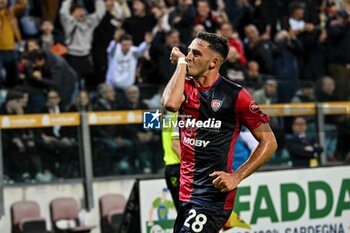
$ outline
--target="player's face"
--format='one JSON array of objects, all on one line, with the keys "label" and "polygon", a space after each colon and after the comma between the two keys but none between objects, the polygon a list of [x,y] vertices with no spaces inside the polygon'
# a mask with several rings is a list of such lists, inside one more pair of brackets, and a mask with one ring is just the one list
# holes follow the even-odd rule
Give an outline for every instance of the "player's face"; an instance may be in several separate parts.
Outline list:
[{"label": "player's face", "polygon": [[209,70],[209,68],[211,61],[214,56],[214,54],[208,47],[209,43],[206,41],[197,38],[192,41],[192,42],[188,48],[188,53],[186,57],[186,59],[188,63],[188,74],[189,76],[198,77],[202,75],[207,71]]}]

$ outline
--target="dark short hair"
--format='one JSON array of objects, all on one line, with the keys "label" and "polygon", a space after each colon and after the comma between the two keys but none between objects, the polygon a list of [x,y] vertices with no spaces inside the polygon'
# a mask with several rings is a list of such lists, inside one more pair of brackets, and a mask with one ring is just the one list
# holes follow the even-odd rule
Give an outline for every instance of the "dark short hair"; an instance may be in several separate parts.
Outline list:
[{"label": "dark short hair", "polygon": [[39,49],[40,50],[34,50],[30,52],[26,55],[26,59],[27,59],[31,62],[36,62],[34,61],[42,60],[46,58],[45,54],[43,50]]},{"label": "dark short hair", "polygon": [[121,42],[125,40],[131,40],[132,42],[133,38],[130,34],[123,34],[120,38],[119,42],[120,41]]},{"label": "dark short hair", "polygon": [[212,50],[220,54],[224,60],[227,58],[229,51],[229,49],[228,44],[226,39],[213,33],[203,32],[199,32],[196,37],[196,38],[207,41],[209,44],[208,48],[209,47]]},{"label": "dark short hair", "polygon": [[172,30],[167,31],[165,34],[166,37],[170,36],[174,33],[179,33],[179,31],[175,29],[170,29]]},{"label": "dark short hair", "polygon": [[84,5],[76,3],[74,4],[72,4],[71,8],[70,6],[70,11],[71,15],[76,9],[81,9],[85,10],[85,9]]}]

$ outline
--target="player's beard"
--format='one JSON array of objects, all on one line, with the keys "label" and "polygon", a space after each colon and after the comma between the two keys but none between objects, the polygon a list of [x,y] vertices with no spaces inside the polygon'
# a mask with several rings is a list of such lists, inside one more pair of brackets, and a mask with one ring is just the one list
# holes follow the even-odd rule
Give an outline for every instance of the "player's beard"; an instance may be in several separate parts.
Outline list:
[{"label": "player's beard", "polygon": [[187,75],[190,76],[194,77],[194,78],[202,76],[206,71],[206,69],[205,68],[201,69],[194,69],[193,66],[187,65]]}]

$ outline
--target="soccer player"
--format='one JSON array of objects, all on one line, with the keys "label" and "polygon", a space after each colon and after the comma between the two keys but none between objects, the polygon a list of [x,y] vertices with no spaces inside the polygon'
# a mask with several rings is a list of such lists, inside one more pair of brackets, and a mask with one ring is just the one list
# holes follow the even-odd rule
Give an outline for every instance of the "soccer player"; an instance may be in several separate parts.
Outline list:
[{"label": "soccer player", "polygon": [[[181,151],[180,206],[174,228],[174,233],[214,233],[220,230],[229,217],[233,208],[237,186],[242,180],[250,175],[266,162],[277,148],[275,137],[268,124],[269,118],[261,111],[247,91],[240,86],[219,75],[219,69],[227,57],[229,48],[225,39],[212,33],[200,32],[189,46],[187,56],[180,52],[179,48],[174,47],[169,58],[177,67],[162,96],[162,104],[166,109],[174,112],[179,110],[179,120]],[[246,126],[257,140],[259,144],[248,160],[233,174],[232,167],[234,146],[242,125]]]}]

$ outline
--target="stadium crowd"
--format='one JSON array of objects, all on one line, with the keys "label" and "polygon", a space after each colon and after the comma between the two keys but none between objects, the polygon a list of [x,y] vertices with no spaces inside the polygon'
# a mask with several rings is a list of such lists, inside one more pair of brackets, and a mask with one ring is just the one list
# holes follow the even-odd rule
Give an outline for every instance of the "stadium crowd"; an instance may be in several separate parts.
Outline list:
[{"label": "stadium crowd", "polygon": [[[350,59],[350,0],[52,0],[48,1],[32,0],[0,0],[0,92],[1,114],[52,113],[79,111],[106,111],[161,108],[160,99],[163,87],[169,80],[176,67],[168,61],[172,47],[177,46],[185,53],[188,44],[199,31],[218,33],[227,39],[230,47],[229,55],[220,73],[229,79],[242,85],[251,93],[258,104],[349,101]],[[56,126],[52,128],[4,130],[2,134],[5,176],[10,180],[23,181],[35,179],[39,181],[49,181],[58,177],[71,178],[80,176],[78,137],[76,128]],[[126,125],[91,126],[91,139],[93,150],[94,172],[96,176],[119,174],[150,173],[160,172],[162,167],[162,156],[160,132],[143,129],[141,125]],[[312,143],[311,137],[315,137],[315,119],[311,117],[294,119],[273,117],[270,123],[278,139],[279,149],[276,156],[303,154],[300,150],[318,152],[325,150],[329,161],[344,161],[349,154],[349,119],[343,116],[325,117],[327,145],[320,146]],[[308,128],[310,140],[303,139],[304,134],[296,139],[293,135]],[[296,127],[304,123],[308,126],[301,129]]]}]

